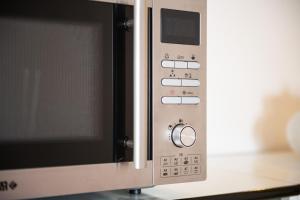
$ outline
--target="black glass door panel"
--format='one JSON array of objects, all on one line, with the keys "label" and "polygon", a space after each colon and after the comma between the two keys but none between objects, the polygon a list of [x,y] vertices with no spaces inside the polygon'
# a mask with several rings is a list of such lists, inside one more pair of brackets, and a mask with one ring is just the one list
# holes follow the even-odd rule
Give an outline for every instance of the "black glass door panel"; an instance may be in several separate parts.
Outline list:
[{"label": "black glass door panel", "polygon": [[115,94],[115,131],[119,134],[116,134],[115,154],[115,161],[120,162],[129,161],[133,161],[133,150],[129,148],[124,145],[124,141],[129,140],[133,140],[133,27],[126,26],[126,22],[133,18],[133,6],[126,6],[116,5],[115,8],[115,20],[117,24],[115,33],[114,38],[115,43],[114,44],[114,56],[115,54],[114,64],[115,68],[114,73],[115,81],[114,79],[115,86],[114,90]]},{"label": "black glass door panel", "polygon": [[12,1],[0,4],[0,128],[0,151],[2,152],[0,160],[0,169],[11,169],[82,164],[105,163],[114,162],[114,138],[116,134],[114,128],[115,116],[119,111],[114,110],[114,45],[114,32],[115,28],[114,5],[110,4],[88,1],[30,1]]}]

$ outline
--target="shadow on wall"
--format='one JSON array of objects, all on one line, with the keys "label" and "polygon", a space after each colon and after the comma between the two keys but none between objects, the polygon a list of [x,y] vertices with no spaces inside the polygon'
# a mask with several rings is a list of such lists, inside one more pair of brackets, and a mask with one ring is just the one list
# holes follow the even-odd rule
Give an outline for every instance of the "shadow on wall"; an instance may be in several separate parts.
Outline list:
[{"label": "shadow on wall", "polygon": [[300,112],[300,97],[293,95],[286,90],[279,94],[281,95],[268,97],[264,99],[264,102],[262,116],[258,120],[255,126],[255,130],[254,131],[256,135],[257,141],[260,145],[260,149],[267,150],[277,150],[288,149],[287,135],[286,132],[288,123],[291,118],[298,112]]}]

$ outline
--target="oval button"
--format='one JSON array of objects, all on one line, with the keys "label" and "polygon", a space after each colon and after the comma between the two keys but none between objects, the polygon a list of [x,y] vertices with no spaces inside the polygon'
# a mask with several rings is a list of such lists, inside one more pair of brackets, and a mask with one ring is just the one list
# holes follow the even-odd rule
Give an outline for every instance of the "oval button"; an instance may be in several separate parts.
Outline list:
[{"label": "oval button", "polygon": [[196,87],[200,86],[200,81],[196,79],[182,79],[182,86],[189,87]]},{"label": "oval button", "polygon": [[182,69],[187,69],[187,62],[183,61],[175,61],[175,68]]},{"label": "oval button", "polygon": [[181,104],[181,97],[162,97],[162,103],[165,104]]},{"label": "oval button", "polygon": [[200,98],[198,97],[182,97],[182,104],[191,104],[195,105],[200,103]]},{"label": "oval button", "polygon": [[174,68],[174,61],[168,60],[163,60],[161,64],[163,68]]},{"label": "oval button", "polygon": [[200,63],[196,62],[188,62],[188,68],[191,69],[199,69],[200,67]]},{"label": "oval button", "polygon": [[181,86],[181,79],[162,79],[162,81],[161,81],[163,86]]}]

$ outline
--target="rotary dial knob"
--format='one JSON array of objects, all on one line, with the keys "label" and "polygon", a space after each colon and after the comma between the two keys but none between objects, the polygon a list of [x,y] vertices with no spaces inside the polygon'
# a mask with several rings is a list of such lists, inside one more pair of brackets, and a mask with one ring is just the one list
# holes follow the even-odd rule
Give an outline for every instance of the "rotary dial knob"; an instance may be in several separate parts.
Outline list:
[{"label": "rotary dial knob", "polygon": [[195,143],[196,139],[196,134],[195,130],[189,125],[180,124],[176,125],[172,131],[172,140],[174,144],[178,147],[182,148],[183,147],[190,147]]}]

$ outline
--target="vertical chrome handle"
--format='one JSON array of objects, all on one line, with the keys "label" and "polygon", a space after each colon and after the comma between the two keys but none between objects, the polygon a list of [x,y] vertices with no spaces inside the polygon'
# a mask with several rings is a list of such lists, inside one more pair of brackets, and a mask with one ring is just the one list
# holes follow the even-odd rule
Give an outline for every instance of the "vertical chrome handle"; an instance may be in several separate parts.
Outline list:
[{"label": "vertical chrome handle", "polygon": [[147,100],[147,92],[148,88],[147,83],[148,79],[147,62],[148,53],[147,44],[147,36],[148,32],[147,28],[148,24],[148,9],[146,0],[135,0],[134,7],[134,131],[134,164],[136,169],[142,169],[146,167],[147,159]]}]

